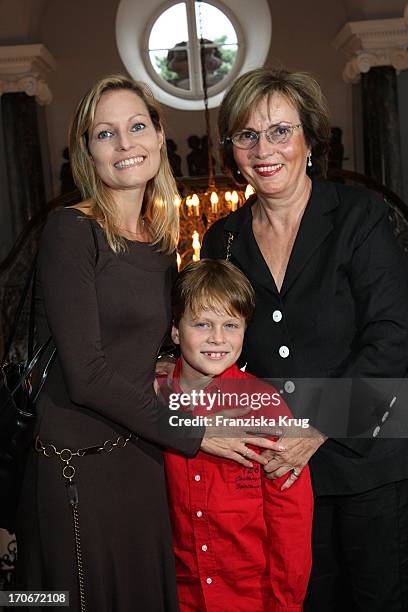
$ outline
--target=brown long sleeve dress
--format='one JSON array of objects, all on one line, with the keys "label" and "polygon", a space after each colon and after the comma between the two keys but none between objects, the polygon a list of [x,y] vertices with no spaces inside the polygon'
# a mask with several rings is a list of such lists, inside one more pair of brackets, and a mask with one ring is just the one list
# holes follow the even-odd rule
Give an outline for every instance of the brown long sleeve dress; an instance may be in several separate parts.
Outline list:
[{"label": "brown long sleeve dress", "polygon": [[[73,450],[100,444],[132,432],[132,438],[125,448],[116,447],[109,453],[92,454],[72,459],[78,491],[81,544],[84,567],[87,612],[156,612],[178,610],[162,455],[160,444],[172,446],[189,455],[198,449],[201,432],[169,427],[166,408],[157,401],[152,388],[154,366],[158,350],[170,323],[169,299],[174,258],[158,252],[148,244],[129,241],[127,253],[116,255],[110,250],[100,227],[76,209],[63,209],[52,214],[42,236],[38,265],[38,323],[42,340],[51,332],[57,349],[57,356],[38,404],[39,415],[38,434],[43,443],[53,443],[58,450],[66,448]],[[18,548],[18,587],[24,589],[69,590],[72,610],[79,610],[79,594],[72,514],[68,501],[66,482],[62,475],[63,462],[56,456],[47,457],[33,450],[28,463],[19,510],[17,534]],[[92,222],[96,230],[97,246],[91,228]]]}]

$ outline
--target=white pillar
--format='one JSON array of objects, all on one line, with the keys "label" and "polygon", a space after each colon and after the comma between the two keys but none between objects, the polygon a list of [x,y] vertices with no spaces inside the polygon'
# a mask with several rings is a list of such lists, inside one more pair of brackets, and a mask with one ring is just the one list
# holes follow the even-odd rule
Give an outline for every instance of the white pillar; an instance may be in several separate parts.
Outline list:
[{"label": "white pillar", "polygon": [[52,100],[52,95],[47,82],[47,77],[50,72],[56,69],[56,62],[51,54],[44,45],[39,44],[25,45],[0,46],[0,94],[9,93],[23,92],[30,96],[35,96],[37,102],[41,105],[49,104]]}]

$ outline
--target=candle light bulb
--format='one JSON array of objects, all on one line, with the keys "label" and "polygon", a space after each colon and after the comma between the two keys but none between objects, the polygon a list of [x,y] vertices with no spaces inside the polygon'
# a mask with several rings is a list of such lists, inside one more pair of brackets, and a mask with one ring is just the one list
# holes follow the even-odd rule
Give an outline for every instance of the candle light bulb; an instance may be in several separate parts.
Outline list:
[{"label": "candle light bulb", "polygon": [[194,252],[193,257],[193,261],[199,261],[200,257],[200,250],[201,246],[198,233],[195,229],[192,235],[192,245]]},{"label": "candle light bulb", "polygon": [[195,216],[199,216],[199,210],[200,200],[197,194],[193,194],[193,195],[191,198],[191,204],[194,208],[194,214]]},{"label": "candle light bulb", "polygon": [[176,195],[174,198],[173,202],[175,207],[179,208],[181,204],[182,201],[179,195]]},{"label": "candle light bulb", "polygon": [[239,199],[239,197],[237,191],[234,190],[231,194],[231,210],[233,211],[237,210],[237,206]]},{"label": "candle light bulb", "polygon": [[187,196],[185,200],[185,201],[187,208],[188,213],[187,214],[191,216],[192,214],[192,205],[191,196]]},{"label": "candle light bulb", "polygon": [[218,205],[219,199],[217,193],[214,191],[212,191],[210,197],[211,207],[211,211],[214,215],[215,214],[218,212]]},{"label": "candle light bulb", "polygon": [[230,191],[226,191],[224,197],[226,202],[230,202],[231,200],[231,193]]},{"label": "candle light bulb", "polygon": [[182,261],[179,253],[178,251],[176,256],[177,260],[177,267],[180,272],[181,261]]},{"label": "candle light bulb", "polygon": [[198,233],[195,229],[192,235],[192,245],[194,249],[200,249],[201,245],[200,246],[199,235]]}]

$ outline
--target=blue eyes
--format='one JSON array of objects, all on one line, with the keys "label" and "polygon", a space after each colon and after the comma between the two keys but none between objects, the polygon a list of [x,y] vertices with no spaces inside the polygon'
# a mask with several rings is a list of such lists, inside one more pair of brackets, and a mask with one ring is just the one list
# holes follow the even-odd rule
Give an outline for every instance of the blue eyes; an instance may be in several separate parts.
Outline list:
[{"label": "blue eyes", "polygon": [[131,131],[137,132],[140,131],[141,131],[146,128],[145,124],[141,123],[137,123],[132,126]]},{"label": "blue eyes", "polygon": [[[212,326],[209,323],[205,322],[196,322],[193,326],[199,329],[208,329]],[[240,325],[233,323],[226,323],[223,328],[230,329],[238,329]]]},{"label": "blue eyes", "polygon": [[[106,130],[108,129],[100,131],[97,135],[97,139],[102,140],[108,139],[114,136],[116,134],[111,130]],[[145,123],[137,122],[130,128],[130,132],[137,133],[139,133],[143,131],[146,127]]]},{"label": "blue eyes", "polygon": [[100,132],[99,132],[97,136],[98,139],[102,140],[107,138],[113,135],[112,131],[104,130]]}]

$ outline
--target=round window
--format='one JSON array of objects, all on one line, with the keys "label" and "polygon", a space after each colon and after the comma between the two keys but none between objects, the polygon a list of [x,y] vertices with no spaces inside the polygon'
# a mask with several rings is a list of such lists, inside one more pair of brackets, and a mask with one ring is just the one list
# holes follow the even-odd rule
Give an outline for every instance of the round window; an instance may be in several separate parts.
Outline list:
[{"label": "round window", "polygon": [[242,38],[238,34],[239,26],[221,10],[208,2],[186,0],[174,4],[155,18],[148,32],[147,46],[149,53],[145,57],[148,62],[147,67],[153,79],[162,87],[177,96],[194,99],[203,99],[205,88],[210,96],[223,90],[236,73],[239,66],[239,51],[242,46]]}]

